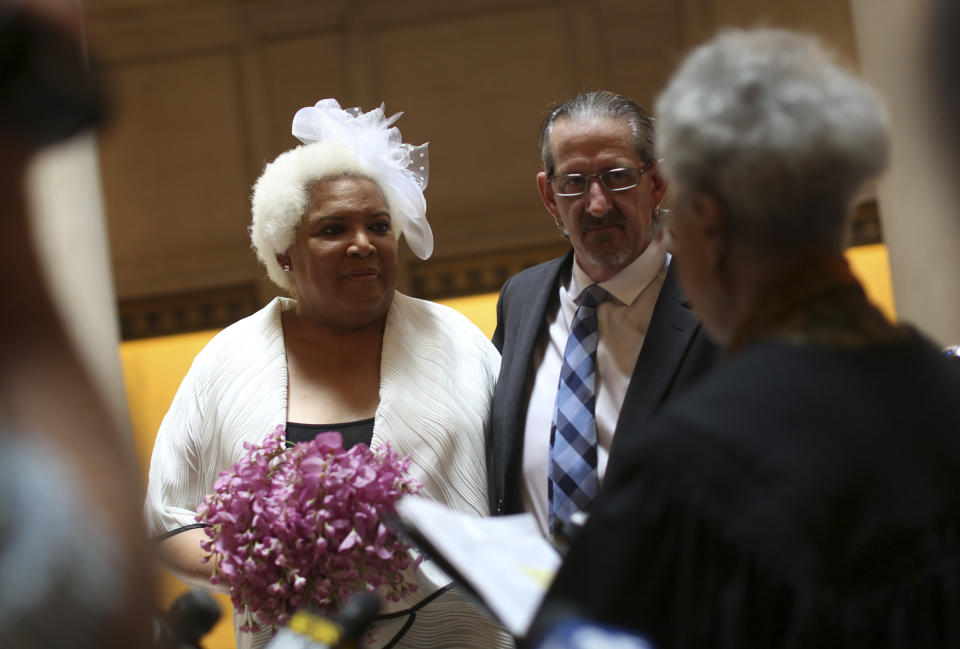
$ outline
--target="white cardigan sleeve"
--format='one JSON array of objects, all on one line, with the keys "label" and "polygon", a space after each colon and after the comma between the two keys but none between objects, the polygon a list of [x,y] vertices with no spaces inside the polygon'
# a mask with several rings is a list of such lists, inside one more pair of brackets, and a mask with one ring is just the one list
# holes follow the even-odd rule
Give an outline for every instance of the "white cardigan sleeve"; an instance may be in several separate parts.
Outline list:
[{"label": "white cardigan sleeve", "polygon": [[204,453],[210,442],[204,440],[205,402],[203,391],[205,380],[202,358],[197,357],[180,386],[169,410],[162,421],[155,443],[150,466],[145,511],[149,536],[158,536],[196,523],[196,510],[205,491],[203,465],[207,463]]},{"label": "white cardigan sleeve", "polygon": [[220,332],[197,356],[179,388],[158,432],[151,461],[145,505],[145,516],[149,535],[157,536],[196,524],[196,510],[204,495],[211,492],[218,475],[243,457],[243,442],[259,442],[279,424],[284,424],[286,411],[286,363],[280,321],[281,301],[276,300],[260,311]]}]

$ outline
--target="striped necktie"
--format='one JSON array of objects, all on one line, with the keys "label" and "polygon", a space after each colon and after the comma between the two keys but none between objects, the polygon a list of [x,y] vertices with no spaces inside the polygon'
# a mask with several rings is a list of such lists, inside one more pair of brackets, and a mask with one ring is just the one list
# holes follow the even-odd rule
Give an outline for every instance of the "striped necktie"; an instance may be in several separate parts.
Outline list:
[{"label": "striped necktie", "polygon": [[597,305],[609,298],[609,294],[595,283],[581,293],[580,304],[573,319],[563,357],[555,410],[551,428],[548,485],[550,527],[553,531],[578,511],[585,511],[599,490],[599,481],[597,469],[597,442],[595,412],[595,387],[598,334]]}]

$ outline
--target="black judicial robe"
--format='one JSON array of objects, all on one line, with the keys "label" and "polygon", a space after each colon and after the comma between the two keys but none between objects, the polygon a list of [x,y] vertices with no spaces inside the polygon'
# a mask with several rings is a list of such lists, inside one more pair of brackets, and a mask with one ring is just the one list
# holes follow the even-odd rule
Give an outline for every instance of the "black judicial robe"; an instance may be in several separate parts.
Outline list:
[{"label": "black judicial robe", "polygon": [[571,548],[540,612],[541,625],[551,610],[573,607],[590,618],[642,632],[659,649],[714,647],[773,649],[779,647],[905,649],[960,647],[960,370],[926,342],[913,336],[906,341],[852,350],[804,347],[778,342],[759,342],[717,367],[704,381],[665,408],[647,431],[611,460],[605,483],[584,529]]}]

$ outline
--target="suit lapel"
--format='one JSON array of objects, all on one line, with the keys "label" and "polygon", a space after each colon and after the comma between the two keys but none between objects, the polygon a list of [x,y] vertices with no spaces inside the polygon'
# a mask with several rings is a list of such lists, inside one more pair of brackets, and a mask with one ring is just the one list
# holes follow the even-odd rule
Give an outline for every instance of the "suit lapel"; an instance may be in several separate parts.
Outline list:
[{"label": "suit lapel", "polygon": [[641,351],[625,397],[614,438],[614,447],[621,438],[633,435],[644,426],[666,396],[680,367],[693,338],[699,327],[698,320],[686,304],[685,298],[676,283],[674,270],[671,264],[661,289]]},{"label": "suit lapel", "polygon": [[[562,269],[567,266],[567,262],[571,255],[567,255],[556,263],[544,267],[544,272],[532,282],[527,283],[523,288],[522,300],[513,308],[523,308],[523,314],[516,332],[516,354],[511,367],[511,385],[524,386],[535,370],[531,366],[532,358],[540,336],[544,332],[548,307],[557,301],[557,285]],[[515,413],[514,426],[522,427],[526,410],[524,406],[523,412]]]},{"label": "suit lapel", "polygon": [[[507,342],[503,350],[504,364],[509,363],[509,370],[501,374],[497,389],[504,397],[502,422],[503,428],[493,433],[500,438],[495,443],[495,453],[500,456],[493,462],[497,473],[494,477],[500,487],[499,494],[508,496],[513,503],[504,503],[508,511],[522,511],[522,460],[526,415],[529,401],[528,382],[536,371],[532,363],[540,335],[545,331],[547,311],[554,305],[558,294],[557,284],[562,272],[572,264],[572,251],[566,255],[540,266],[515,288],[516,294],[511,296],[511,311],[521,313],[512,317],[516,324],[506,335]],[[495,508],[502,503],[493,503]]]}]

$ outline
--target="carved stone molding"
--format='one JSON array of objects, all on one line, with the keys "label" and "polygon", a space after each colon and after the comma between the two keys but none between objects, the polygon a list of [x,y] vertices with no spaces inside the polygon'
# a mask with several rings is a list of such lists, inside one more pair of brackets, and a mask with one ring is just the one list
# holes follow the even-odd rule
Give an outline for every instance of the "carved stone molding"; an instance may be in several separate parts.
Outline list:
[{"label": "carved stone molding", "polygon": [[122,339],[127,340],[224,327],[256,311],[260,307],[256,283],[251,283],[175,294],[120,300],[119,307]]},{"label": "carved stone molding", "polygon": [[[122,339],[126,340],[221,328],[255,312],[264,302],[258,296],[258,283],[252,283],[120,300],[119,307]],[[408,293],[416,297],[433,300],[475,294],[498,292],[509,277],[524,269],[564,254],[569,246],[564,240],[552,244],[534,245],[504,251],[409,262],[407,270],[409,276]]]},{"label": "carved stone molding", "polygon": [[849,245],[854,246],[882,243],[884,239],[878,211],[878,204],[874,198],[858,205],[851,216],[849,226]]}]

